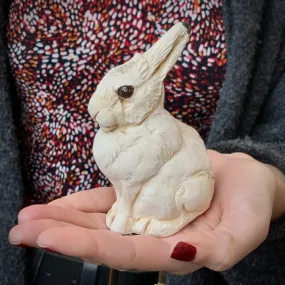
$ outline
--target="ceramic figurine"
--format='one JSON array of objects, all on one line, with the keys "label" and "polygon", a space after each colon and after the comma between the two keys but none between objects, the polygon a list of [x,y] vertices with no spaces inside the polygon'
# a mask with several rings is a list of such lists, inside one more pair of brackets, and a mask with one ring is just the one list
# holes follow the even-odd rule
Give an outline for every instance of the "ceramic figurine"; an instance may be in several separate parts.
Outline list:
[{"label": "ceramic figurine", "polygon": [[212,170],[203,140],[193,128],[177,120],[164,109],[164,88],[163,81],[169,71],[177,61],[189,39],[189,25],[185,23],[177,23],[156,42],[149,50],[142,54],[136,54],[127,62],[110,70],[104,77],[99,84],[89,103],[88,110],[93,119],[99,124],[100,128],[94,140],[93,152],[97,165],[114,186],[116,194],[116,201],[108,213],[106,223],[110,230],[124,234],[142,234],[160,237],[172,236],[209,208],[213,195],[214,182]]}]

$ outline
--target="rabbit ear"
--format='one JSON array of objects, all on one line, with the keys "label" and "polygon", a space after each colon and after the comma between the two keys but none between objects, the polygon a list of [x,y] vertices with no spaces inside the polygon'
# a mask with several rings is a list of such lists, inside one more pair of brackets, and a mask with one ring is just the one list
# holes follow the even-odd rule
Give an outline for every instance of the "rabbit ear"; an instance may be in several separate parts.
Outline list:
[{"label": "rabbit ear", "polygon": [[179,23],[175,25],[167,32],[147,51],[142,55],[147,62],[152,74],[154,73],[161,78],[164,79],[169,71],[174,65],[178,59],[182,52],[185,46],[189,39],[190,28],[189,24],[185,23]]},{"label": "rabbit ear", "polygon": [[139,54],[135,54],[133,58],[132,59],[134,62],[134,68],[133,73],[134,71],[134,76],[138,78],[136,79],[141,82],[139,83],[143,83],[147,81],[149,77],[150,73],[149,72],[148,63],[144,58],[143,56]]}]

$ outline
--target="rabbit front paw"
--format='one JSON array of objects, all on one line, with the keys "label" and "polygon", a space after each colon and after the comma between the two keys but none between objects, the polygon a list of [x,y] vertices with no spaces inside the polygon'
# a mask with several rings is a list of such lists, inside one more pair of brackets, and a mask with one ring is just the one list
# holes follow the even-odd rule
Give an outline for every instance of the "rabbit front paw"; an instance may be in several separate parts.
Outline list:
[{"label": "rabbit front paw", "polygon": [[171,231],[173,226],[175,227],[175,225],[172,225],[171,221],[155,219],[151,218],[147,217],[149,218],[139,218],[133,227],[134,232],[137,234],[147,235],[151,235],[159,237],[163,237],[166,233]]},{"label": "rabbit front paw", "polygon": [[106,220],[106,224],[108,228],[112,231],[117,232],[123,234],[131,234],[132,232],[132,226],[133,222],[131,217],[125,212],[122,212],[118,211],[118,207],[117,207],[116,203],[115,203],[110,210],[107,215]]},{"label": "rabbit front paw", "polygon": [[106,224],[109,229],[111,229],[111,226],[113,222],[117,212],[117,202],[115,202],[107,214],[106,219]]}]

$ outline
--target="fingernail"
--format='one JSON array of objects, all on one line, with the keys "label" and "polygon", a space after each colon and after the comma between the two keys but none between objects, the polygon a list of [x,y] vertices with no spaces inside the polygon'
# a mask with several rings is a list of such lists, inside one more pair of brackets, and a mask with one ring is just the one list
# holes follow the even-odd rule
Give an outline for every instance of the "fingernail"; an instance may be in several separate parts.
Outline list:
[{"label": "fingernail", "polygon": [[20,239],[16,236],[17,237],[13,237],[13,240],[9,235],[8,240],[11,245],[17,246],[21,246],[22,245],[21,240],[22,239]]},{"label": "fingernail", "polygon": [[56,251],[50,248],[49,248],[42,246],[39,245],[39,247],[43,250],[48,252],[55,253]]},{"label": "fingernail", "polygon": [[42,249],[48,252],[54,253],[57,252],[49,248],[44,248]]},{"label": "fingernail", "polygon": [[196,247],[184,242],[179,242],[175,247],[171,255],[171,258],[181,261],[191,261],[195,258],[197,251]]},{"label": "fingernail", "polygon": [[29,248],[29,246],[22,243],[18,244],[11,243],[12,245],[23,248]]},{"label": "fingernail", "polygon": [[22,244],[16,245],[19,247],[25,248],[29,248],[29,246],[21,243]]},{"label": "fingernail", "polygon": [[38,243],[39,248],[40,248],[45,251],[50,252],[56,252],[56,251],[48,247],[46,247],[42,245],[39,245]]},{"label": "fingernail", "polygon": [[23,248],[26,248],[31,247],[20,242],[15,241],[11,241],[9,238],[9,242],[11,245]]},{"label": "fingernail", "polygon": [[18,224],[21,224],[29,220],[29,217],[24,213],[26,212],[20,212],[18,216]]}]

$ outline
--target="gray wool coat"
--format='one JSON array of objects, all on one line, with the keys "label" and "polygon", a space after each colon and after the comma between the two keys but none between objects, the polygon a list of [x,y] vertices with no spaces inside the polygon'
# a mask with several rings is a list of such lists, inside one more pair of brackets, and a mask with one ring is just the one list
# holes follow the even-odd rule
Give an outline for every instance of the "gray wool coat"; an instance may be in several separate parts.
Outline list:
[{"label": "gray wool coat", "polygon": [[[274,165],[285,173],[285,0],[223,0],[223,12],[225,24],[228,60],[226,76],[220,95],[218,106],[207,144],[209,148],[228,153],[238,151],[248,153],[260,161]],[[8,15],[8,1],[0,0],[0,161],[0,285],[25,285],[25,250],[9,246],[7,239],[8,231],[16,222],[18,210],[23,206],[24,190],[21,170],[18,131],[15,121],[18,117],[17,96],[13,90],[9,73],[9,66],[5,49],[5,21]],[[188,276],[179,277],[168,275],[168,284],[215,285],[223,284],[222,278],[230,285],[257,285],[261,284],[272,285],[278,285],[285,284],[285,218],[283,217],[271,224],[270,232],[266,240],[262,245],[231,269],[220,274],[204,269],[198,271]]]}]

